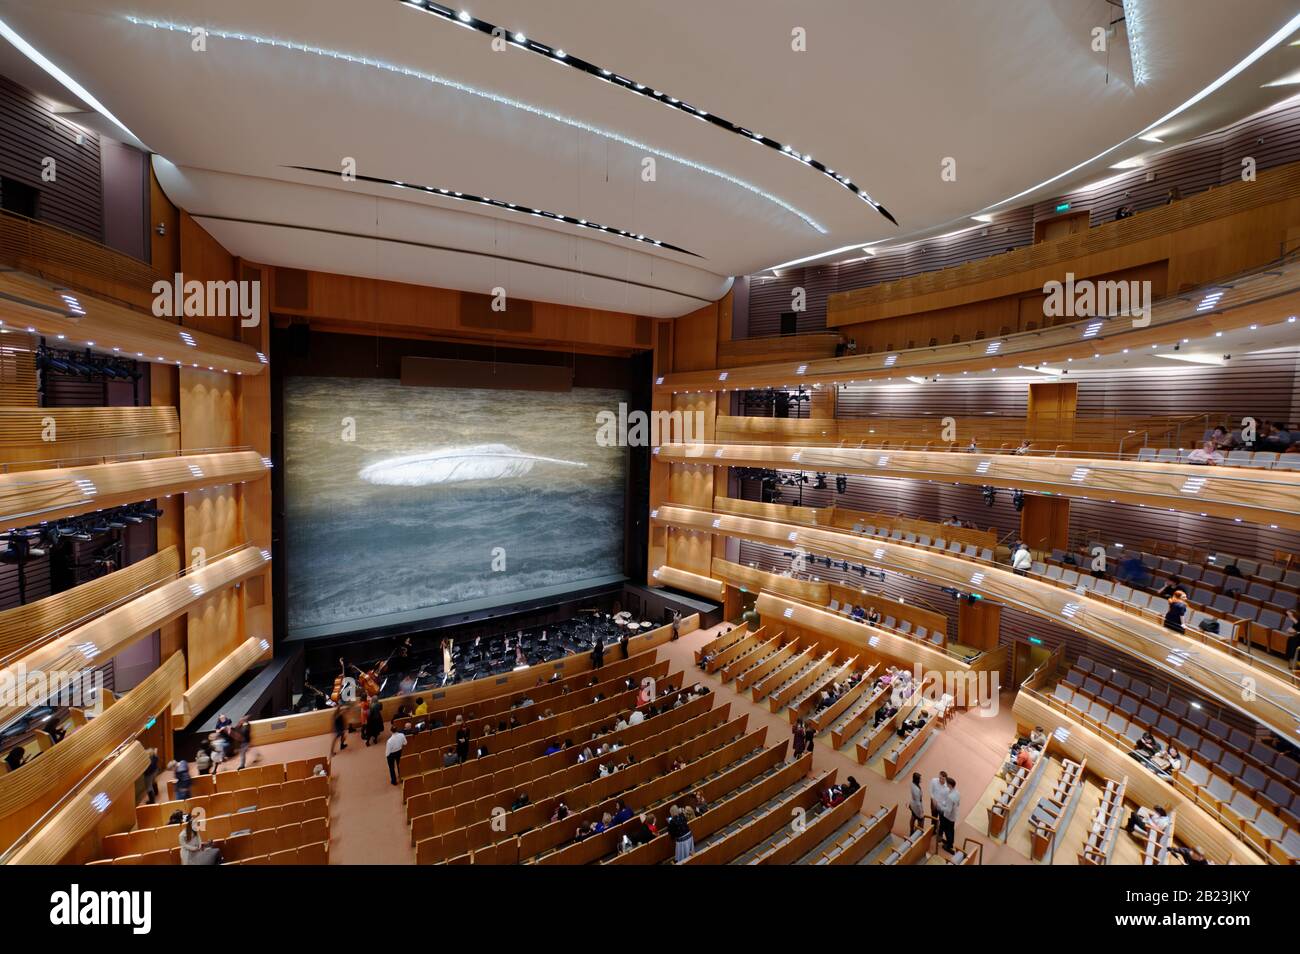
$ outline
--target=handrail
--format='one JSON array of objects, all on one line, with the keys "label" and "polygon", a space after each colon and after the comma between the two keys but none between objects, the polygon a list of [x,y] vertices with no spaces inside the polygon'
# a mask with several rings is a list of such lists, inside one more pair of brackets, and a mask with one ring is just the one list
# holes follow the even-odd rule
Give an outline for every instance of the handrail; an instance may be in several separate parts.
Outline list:
[{"label": "handrail", "polygon": [[[185,448],[151,451],[143,451],[112,455],[89,455],[80,457],[54,458],[26,461],[0,463],[0,474],[22,473],[47,469],[55,470],[75,467],[96,466],[127,462],[222,453],[234,453],[256,451],[250,444],[233,446],[198,448]],[[47,481],[35,481],[29,483],[33,486],[58,482],[54,477]]]},{"label": "handrail", "polygon": [[202,567],[191,564],[162,577],[49,632],[0,657],[0,668],[7,666],[41,646],[58,638],[162,586],[191,574],[254,544],[245,541],[206,559]]},{"label": "handrail", "polygon": [[0,866],[9,864],[13,856],[35,836],[42,827],[51,819],[70,801],[80,793],[85,785],[96,775],[102,771],[113,761],[120,756],[132,745],[136,743],[146,729],[142,726],[138,731],[123,741],[99,762],[90,768],[85,775],[74,783],[37,819],[24,831],[17,838],[10,846],[0,853]]}]

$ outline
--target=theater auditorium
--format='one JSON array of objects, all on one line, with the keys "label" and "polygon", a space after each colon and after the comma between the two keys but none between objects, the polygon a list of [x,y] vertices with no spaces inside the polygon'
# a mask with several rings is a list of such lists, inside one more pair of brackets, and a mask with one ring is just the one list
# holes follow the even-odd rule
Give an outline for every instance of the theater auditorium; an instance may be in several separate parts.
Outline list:
[{"label": "theater auditorium", "polygon": [[146,866],[891,866],[1126,867],[1126,885],[1158,892],[1178,878],[1154,867],[1296,865],[1300,849],[1300,10],[1292,0],[874,0],[443,4],[432,0],[0,0],[0,864],[77,867],[75,877],[194,889]]}]

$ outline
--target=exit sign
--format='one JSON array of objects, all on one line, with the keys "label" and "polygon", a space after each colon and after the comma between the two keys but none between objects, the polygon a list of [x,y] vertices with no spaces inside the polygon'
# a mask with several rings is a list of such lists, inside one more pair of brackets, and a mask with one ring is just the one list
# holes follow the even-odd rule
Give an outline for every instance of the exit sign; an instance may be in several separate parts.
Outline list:
[{"label": "exit sign", "polygon": [[1034,637],[1028,637],[1028,642],[1033,645],[1042,645],[1042,640],[1038,638]]},{"label": "exit sign", "polygon": [[1064,202],[1057,205],[1055,209],[1056,213],[1066,212],[1071,208],[1071,204],[1068,202]]}]

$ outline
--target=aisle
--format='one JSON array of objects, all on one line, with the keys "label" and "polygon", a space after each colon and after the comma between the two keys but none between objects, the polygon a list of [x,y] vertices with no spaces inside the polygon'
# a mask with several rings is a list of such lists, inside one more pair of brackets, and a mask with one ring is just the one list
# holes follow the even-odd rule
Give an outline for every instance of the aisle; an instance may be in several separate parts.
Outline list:
[{"label": "aisle", "polygon": [[[349,735],[348,749],[335,754],[331,761],[330,828],[329,859],[331,864],[415,864],[415,853],[410,841],[400,786],[390,785],[382,744],[365,747],[356,732]],[[286,761],[329,754],[331,736],[324,736],[262,746],[259,753],[263,761]]]},{"label": "aisle", "polygon": [[[920,771],[926,784],[942,768],[957,778],[965,802],[979,797],[999,768],[1015,732],[1015,721],[1011,711],[1013,693],[1002,693],[998,714],[987,718],[974,711],[955,713],[945,728],[937,732],[908,771],[906,779],[890,781],[855,760],[850,747],[841,752],[830,749],[830,733],[820,734],[814,747],[814,771],[819,773],[836,768],[840,782],[852,774],[867,790],[863,812],[868,814],[881,805],[897,804],[899,808],[894,831],[905,836],[908,825],[908,791],[911,771]],[[717,692],[719,703],[730,703],[733,717],[748,712],[750,729],[768,725],[768,745],[792,737],[787,713],[772,714],[765,704],[758,705],[715,676],[706,675],[694,665],[694,653],[724,628],[720,625],[706,630],[697,630],[659,648],[660,657],[672,660],[671,671],[683,670],[686,674],[684,685],[701,682]],[[1026,864],[1030,858],[992,840],[961,820],[957,824],[955,842],[959,848],[965,836],[984,842],[984,864]]]}]

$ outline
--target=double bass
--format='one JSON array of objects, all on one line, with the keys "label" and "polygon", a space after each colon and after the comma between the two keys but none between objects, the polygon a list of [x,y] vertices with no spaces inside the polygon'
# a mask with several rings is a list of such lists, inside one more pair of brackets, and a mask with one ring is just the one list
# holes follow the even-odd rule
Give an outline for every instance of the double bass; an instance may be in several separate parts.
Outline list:
[{"label": "double bass", "polygon": [[380,678],[385,674],[392,659],[400,651],[404,657],[408,654],[412,638],[407,637],[389,656],[376,667],[367,671],[354,666],[358,674],[358,684],[366,695],[377,697],[381,689]]},{"label": "double bass", "polygon": [[343,657],[339,657],[340,669],[340,674],[335,678],[332,690],[329,696],[329,700],[336,705],[340,704],[342,690],[346,674],[346,668]]}]

